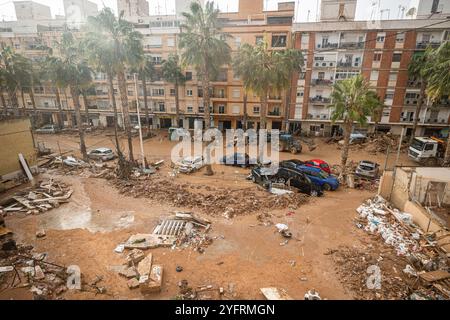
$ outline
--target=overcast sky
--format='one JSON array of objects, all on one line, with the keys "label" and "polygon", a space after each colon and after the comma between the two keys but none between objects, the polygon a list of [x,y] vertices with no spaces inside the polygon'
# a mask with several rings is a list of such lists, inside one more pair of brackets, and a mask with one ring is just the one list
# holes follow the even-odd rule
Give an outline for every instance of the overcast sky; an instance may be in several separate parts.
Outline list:
[{"label": "overcast sky", "polygon": [[[358,0],[356,16],[356,20],[365,20],[370,19],[379,7],[380,11],[376,17],[384,19],[398,19],[401,15],[400,5],[406,8],[405,13],[411,6],[417,6],[418,0]],[[295,0],[297,9],[296,16],[296,21],[303,22],[314,21],[318,18],[317,8],[320,8],[320,0]],[[149,0],[150,5],[149,8],[151,14],[173,14],[175,11],[175,0]],[[16,20],[14,6],[12,0],[0,0],[0,20]],[[52,15],[64,15],[63,0],[33,0],[36,2],[50,6]],[[237,11],[238,7],[238,0],[215,0],[222,11]],[[97,4],[100,10],[104,5],[112,8],[117,13],[117,0],[90,0]],[[264,0],[264,6],[266,10],[276,10],[278,2],[285,2],[289,0]]]}]

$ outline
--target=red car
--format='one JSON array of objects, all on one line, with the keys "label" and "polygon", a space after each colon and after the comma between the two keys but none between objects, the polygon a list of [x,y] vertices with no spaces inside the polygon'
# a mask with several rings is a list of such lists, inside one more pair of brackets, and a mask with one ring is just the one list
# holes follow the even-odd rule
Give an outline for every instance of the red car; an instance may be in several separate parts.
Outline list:
[{"label": "red car", "polygon": [[324,161],[319,159],[314,159],[306,161],[305,160],[305,165],[307,166],[319,168],[323,170],[329,174],[331,174],[331,169],[327,162]]}]

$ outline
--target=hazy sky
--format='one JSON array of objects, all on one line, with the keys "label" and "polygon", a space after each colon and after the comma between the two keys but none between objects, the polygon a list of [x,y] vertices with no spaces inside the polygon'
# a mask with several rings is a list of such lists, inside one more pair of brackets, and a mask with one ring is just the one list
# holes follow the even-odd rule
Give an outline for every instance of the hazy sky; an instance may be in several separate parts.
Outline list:
[{"label": "hazy sky", "polygon": [[[356,16],[356,20],[365,20],[370,19],[373,12],[377,12],[378,6],[383,11],[377,15],[378,18],[387,19],[396,19],[400,17],[401,13],[398,6],[404,6],[407,10],[412,6],[416,6],[419,0],[358,0]],[[317,15],[317,8],[320,8],[320,0],[295,0],[297,9],[296,16],[296,21],[306,22],[307,21],[316,21]],[[173,14],[175,10],[174,0],[148,0],[151,14]],[[16,20],[15,12],[12,0],[0,0],[0,20]],[[52,15],[64,15],[63,0],[34,0],[34,1],[51,7]],[[222,11],[237,11],[238,5],[238,0],[215,0]],[[117,13],[117,0],[89,0],[98,4],[100,10],[104,5],[110,7]],[[285,2],[289,0],[264,0],[264,8],[270,10],[276,10],[278,2]]]}]

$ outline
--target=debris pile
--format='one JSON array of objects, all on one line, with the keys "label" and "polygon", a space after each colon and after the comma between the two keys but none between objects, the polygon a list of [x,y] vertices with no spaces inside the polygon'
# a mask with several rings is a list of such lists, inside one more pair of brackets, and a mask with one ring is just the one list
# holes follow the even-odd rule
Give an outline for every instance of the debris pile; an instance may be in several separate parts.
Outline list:
[{"label": "debris pile", "polygon": [[[362,144],[363,148],[369,153],[373,154],[382,153],[386,153],[389,146],[390,152],[394,152],[398,149],[399,137],[395,137],[388,133],[386,134],[378,134],[376,135],[366,143]],[[408,148],[408,143],[403,142],[401,148],[402,151]]]},{"label": "debris pile", "polygon": [[168,202],[175,206],[193,208],[201,210],[205,213],[214,216],[220,215],[230,218],[236,215],[240,215],[252,213],[264,208],[268,210],[289,208],[296,209],[308,201],[308,196],[298,193],[285,194],[280,196],[274,195],[268,195],[264,191],[249,189],[232,189],[216,187],[211,187],[207,185],[197,185],[185,183],[180,183],[160,177],[155,176],[152,180],[152,182],[135,180],[133,181],[114,180],[114,185],[119,189],[120,193],[130,195],[134,197],[146,197],[161,202]]},{"label": "debris pile", "polygon": [[61,203],[69,202],[68,201],[74,191],[64,183],[52,179],[39,182],[37,187],[28,188],[15,194],[10,198],[3,202],[4,207],[1,211],[8,213],[22,212],[28,214],[37,214],[59,207]]},{"label": "debris pile", "polygon": [[[437,243],[435,234],[426,234],[414,224],[411,215],[393,208],[379,195],[362,204],[357,210],[359,216],[356,220],[357,227],[381,238],[384,244],[373,239],[375,245],[370,244],[361,249],[344,247],[337,250],[330,250],[327,254],[332,254],[343,284],[354,292],[359,299],[450,299],[450,279],[448,255]],[[376,273],[381,275],[377,282],[370,285],[369,280],[376,280]]]},{"label": "debris pile", "polygon": [[69,288],[66,287],[68,275],[65,267],[47,261],[47,254],[43,253],[35,253],[32,246],[17,245],[17,247],[9,251],[0,250],[0,292],[9,288],[29,288],[32,293],[34,299],[53,299],[57,298]]}]

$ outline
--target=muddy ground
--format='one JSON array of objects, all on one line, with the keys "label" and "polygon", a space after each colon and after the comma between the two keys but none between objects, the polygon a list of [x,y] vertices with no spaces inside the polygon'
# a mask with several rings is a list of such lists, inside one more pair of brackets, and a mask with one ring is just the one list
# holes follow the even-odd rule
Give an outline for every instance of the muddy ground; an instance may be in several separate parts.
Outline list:
[{"label": "muddy ground", "polygon": [[[7,227],[13,229],[17,242],[34,245],[36,251],[48,253],[48,260],[63,265],[79,265],[85,281],[90,282],[100,275],[104,279],[101,283],[107,290],[105,294],[95,294],[90,292],[68,291],[62,296],[67,299],[172,299],[178,294],[178,281],[187,280],[191,287],[210,285],[215,287],[232,288],[229,298],[250,299],[262,299],[259,288],[273,286],[283,289],[295,299],[303,299],[306,290],[314,288],[326,299],[357,299],[357,294],[343,285],[332,256],[326,254],[331,249],[346,246],[365,251],[372,237],[355,227],[356,208],[366,199],[372,196],[375,192],[341,188],[320,198],[311,198],[297,209],[288,208],[269,211],[263,207],[249,214],[238,215],[230,219],[221,215],[211,216],[204,212],[195,212],[200,216],[206,217],[213,223],[209,234],[214,239],[203,254],[189,249],[158,248],[149,250],[153,253],[154,262],[164,265],[164,279],[161,293],[143,296],[139,290],[128,290],[126,279],[112,271],[113,267],[124,263],[126,254],[113,252],[115,247],[134,233],[151,233],[158,220],[176,210],[193,211],[188,208],[176,207],[171,203],[151,200],[147,198],[135,198],[119,192],[109,180],[81,177],[77,175],[61,175],[49,169],[41,178],[54,177],[71,185],[74,190],[70,202],[43,214],[27,216],[15,215],[5,217]],[[242,190],[243,197],[247,190],[255,190],[259,187],[244,179],[250,171],[246,169],[214,165],[215,175],[209,178],[201,171],[189,176],[181,175],[174,179],[180,183]],[[167,162],[158,174],[168,178],[171,149],[175,143],[161,135],[144,141],[145,154],[149,162],[163,159]],[[318,139],[319,147],[311,152],[306,150],[300,155],[280,154],[281,159],[298,158],[304,160],[315,158],[323,159],[331,164],[339,163],[340,153],[335,144],[326,144]],[[78,141],[76,135],[41,135],[36,137],[54,151],[71,151],[77,155]],[[91,133],[86,138],[88,148],[99,147],[113,147],[112,138],[104,133]],[[32,295],[26,287],[0,291],[0,299],[31,299]],[[366,159],[374,160],[384,166],[385,154],[372,155],[360,150],[350,152],[350,159],[356,161]],[[275,223],[286,223],[294,235],[286,245],[280,245],[284,240],[274,227]],[[35,235],[39,229],[45,229],[47,236],[38,240]],[[400,158],[401,164],[410,164],[405,153]],[[139,143],[135,137],[134,144],[135,155],[139,153]],[[390,155],[387,166],[392,166],[396,155]],[[263,224],[257,217],[261,214],[268,216]],[[183,272],[176,272],[176,266],[183,266]],[[216,298],[206,294],[203,298]],[[121,143],[125,148],[126,144],[122,138]]]}]

